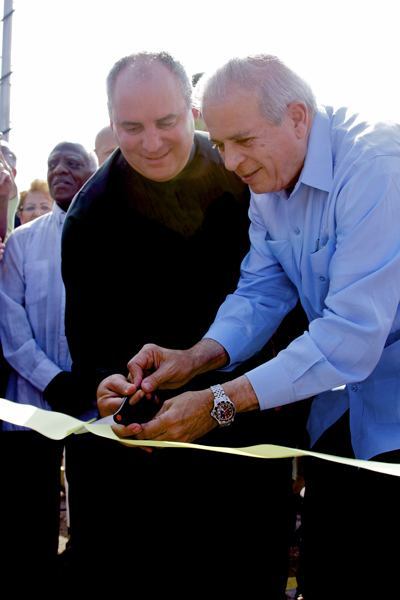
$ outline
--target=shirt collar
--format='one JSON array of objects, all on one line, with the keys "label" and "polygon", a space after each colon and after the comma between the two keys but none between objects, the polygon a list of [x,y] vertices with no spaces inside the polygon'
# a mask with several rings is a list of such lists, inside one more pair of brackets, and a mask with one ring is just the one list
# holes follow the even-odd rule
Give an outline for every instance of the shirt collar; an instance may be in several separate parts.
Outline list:
[{"label": "shirt collar", "polygon": [[326,111],[322,106],[315,115],[311,129],[305,162],[298,181],[304,184],[330,193],[333,181],[333,161],[330,130],[330,120]]},{"label": "shirt collar", "polygon": [[53,207],[52,211],[56,220],[59,224],[63,225],[65,219],[66,213],[65,211],[61,209],[55,201],[53,203]]}]

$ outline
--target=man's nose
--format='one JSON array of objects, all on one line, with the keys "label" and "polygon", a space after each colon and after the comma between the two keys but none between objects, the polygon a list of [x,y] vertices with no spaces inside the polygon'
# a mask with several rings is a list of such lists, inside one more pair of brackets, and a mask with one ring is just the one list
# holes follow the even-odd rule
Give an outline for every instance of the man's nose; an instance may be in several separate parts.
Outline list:
[{"label": "man's nose", "polygon": [[59,173],[68,172],[68,170],[67,166],[64,161],[59,161],[56,165],[52,170],[53,173]]},{"label": "man's nose", "polygon": [[155,153],[159,150],[162,144],[160,133],[156,128],[145,131],[143,134],[142,141],[142,146],[144,151],[148,153]]},{"label": "man's nose", "polygon": [[239,148],[226,144],[224,148],[223,157],[224,163],[227,170],[232,171],[236,171],[244,158],[241,153]]}]

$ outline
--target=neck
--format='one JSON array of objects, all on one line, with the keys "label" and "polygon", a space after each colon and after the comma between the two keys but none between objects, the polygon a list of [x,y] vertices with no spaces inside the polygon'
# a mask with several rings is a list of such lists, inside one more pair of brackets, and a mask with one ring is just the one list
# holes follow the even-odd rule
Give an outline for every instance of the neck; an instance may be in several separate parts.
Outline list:
[{"label": "neck", "polygon": [[66,213],[72,201],[72,199],[66,200],[58,200],[56,199],[55,201],[56,203],[60,208],[62,210]]}]

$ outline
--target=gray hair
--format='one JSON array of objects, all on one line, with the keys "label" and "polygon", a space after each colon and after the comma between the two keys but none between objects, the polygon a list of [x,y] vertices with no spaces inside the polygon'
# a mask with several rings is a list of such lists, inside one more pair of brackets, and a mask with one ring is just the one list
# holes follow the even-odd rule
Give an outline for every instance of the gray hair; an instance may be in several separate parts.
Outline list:
[{"label": "gray hair", "polygon": [[317,107],[315,96],[310,86],[279,59],[271,55],[262,54],[239,58],[233,58],[208,77],[204,84],[202,92],[202,104],[203,108],[207,102],[224,98],[229,92],[235,86],[258,93],[260,101],[260,107],[265,118],[276,125],[280,124],[288,106],[292,102],[303,102],[310,111],[311,115],[315,114]]},{"label": "gray hair", "polygon": [[112,96],[115,88],[116,80],[119,74],[128,67],[140,66],[144,69],[150,70],[154,63],[160,64],[167,68],[177,79],[181,87],[183,96],[186,104],[190,109],[192,101],[192,87],[191,82],[182,64],[165,51],[160,52],[142,52],[129,55],[122,58],[116,62],[108,74],[106,82],[107,88],[108,106],[110,111],[112,104]]}]

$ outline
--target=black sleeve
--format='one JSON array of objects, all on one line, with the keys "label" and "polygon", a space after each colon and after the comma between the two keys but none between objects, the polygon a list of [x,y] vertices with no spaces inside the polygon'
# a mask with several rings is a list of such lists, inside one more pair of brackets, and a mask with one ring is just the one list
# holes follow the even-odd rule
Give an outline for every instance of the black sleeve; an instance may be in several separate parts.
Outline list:
[{"label": "black sleeve", "polygon": [[65,220],[62,237],[62,274],[66,292],[65,329],[70,352],[72,359],[72,379],[68,385],[78,385],[86,393],[89,406],[96,402],[96,393],[98,382],[95,372],[91,347],[91,317],[92,305],[95,301],[96,289],[90,290],[93,283],[90,270],[91,253],[88,249],[89,240],[87,236],[83,237],[81,223],[79,218],[79,194]]},{"label": "black sleeve", "polygon": [[43,393],[44,398],[52,408],[56,411],[73,416],[79,416],[89,408],[91,404],[88,400],[88,393],[82,385],[82,382],[73,373],[65,371],[61,371],[57,376],[52,379],[45,389]]}]

